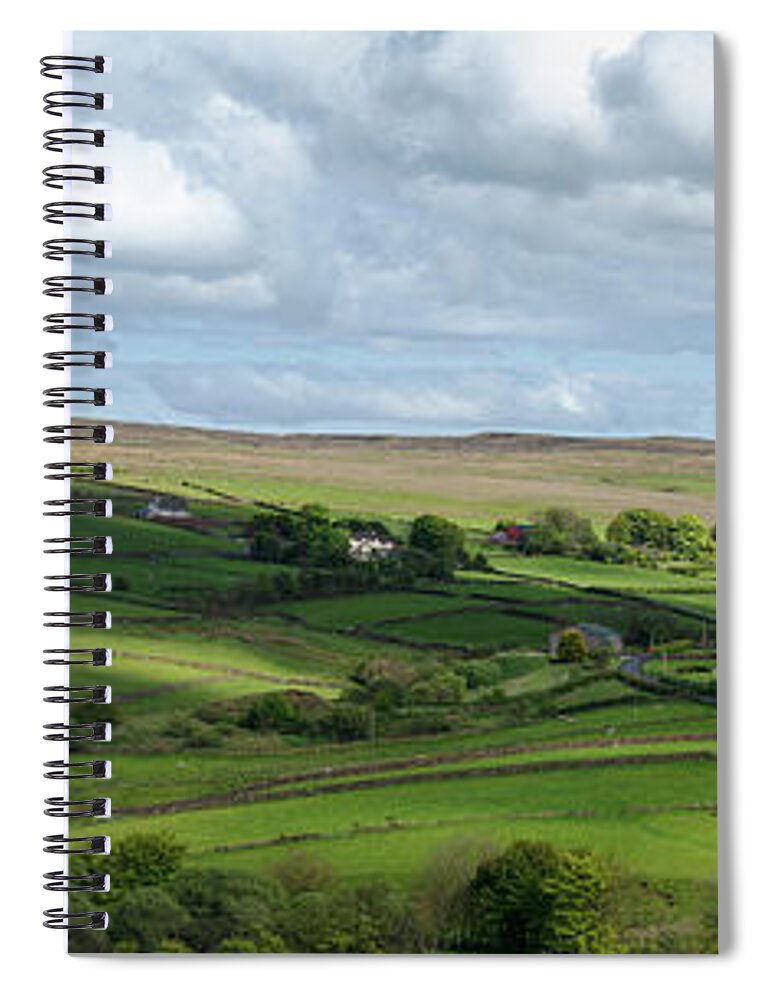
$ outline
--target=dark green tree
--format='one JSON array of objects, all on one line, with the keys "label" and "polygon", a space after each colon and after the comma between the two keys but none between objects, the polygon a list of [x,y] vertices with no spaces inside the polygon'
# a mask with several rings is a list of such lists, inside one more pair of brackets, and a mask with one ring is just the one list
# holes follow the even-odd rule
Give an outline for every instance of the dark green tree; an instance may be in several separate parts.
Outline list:
[{"label": "dark green tree", "polygon": [[464,554],[465,535],[462,528],[445,518],[430,513],[417,517],[412,523],[409,535],[409,544],[411,548],[424,552],[434,558],[448,574],[455,569]]},{"label": "dark green tree", "polygon": [[519,841],[493,860],[482,861],[460,899],[455,934],[455,947],[464,952],[529,954],[538,953],[575,953],[600,952],[610,949],[611,937],[606,910],[607,881],[596,860],[588,852],[560,851],[548,843]]},{"label": "dark green tree", "polygon": [[297,722],[297,709],[290,699],[285,694],[277,692],[267,692],[256,697],[249,706],[245,714],[243,723],[247,728],[264,731],[291,732],[295,730]]},{"label": "dark green tree", "polygon": [[145,952],[154,952],[160,950],[163,943],[176,940],[183,936],[190,923],[190,916],[186,909],[163,888],[158,885],[150,885],[143,887],[139,886],[119,893],[109,902],[109,938],[115,950]]},{"label": "dark green tree", "polygon": [[210,952],[219,950],[220,943],[227,939],[248,939],[259,943],[267,932],[274,932],[276,922],[285,904],[285,893],[279,884],[272,880],[212,870],[189,870],[181,873],[167,889],[190,915],[190,921],[179,936],[196,952]]}]

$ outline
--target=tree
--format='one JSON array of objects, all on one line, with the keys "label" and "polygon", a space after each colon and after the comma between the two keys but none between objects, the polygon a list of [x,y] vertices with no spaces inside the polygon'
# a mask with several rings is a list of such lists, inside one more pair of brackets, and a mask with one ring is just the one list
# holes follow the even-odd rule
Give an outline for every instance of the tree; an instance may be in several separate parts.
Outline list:
[{"label": "tree", "polygon": [[169,881],[178,871],[186,849],[168,832],[131,834],[120,838],[116,837],[117,842],[111,853],[109,867],[113,890],[116,893],[136,887],[157,886]]},{"label": "tree", "polygon": [[261,561],[309,566],[338,567],[346,565],[348,561],[348,536],[346,531],[334,526],[326,509],[318,505],[306,505],[298,511],[260,511],[253,520],[250,550],[252,558]]},{"label": "tree", "polygon": [[298,710],[285,694],[276,691],[265,693],[256,697],[247,710],[243,721],[246,728],[265,731],[292,732],[296,727]]},{"label": "tree", "polygon": [[588,557],[592,557],[600,545],[600,541],[593,528],[590,519],[581,516],[568,508],[552,507],[539,514],[522,539],[523,552],[534,554],[574,555]]},{"label": "tree", "polygon": [[584,661],[587,657],[589,652],[588,645],[582,631],[578,628],[565,628],[559,635],[555,653],[555,660],[562,662],[575,663]]},{"label": "tree", "polygon": [[218,952],[220,943],[227,939],[245,939],[260,942],[267,931],[277,931],[276,922],[283,910],[286,895],[282,887],[274,880],[262,879],[243,873],[232,873],[213,870],[190,870],[180,873],[168,890],[190,915],[190,921],[179,936],[197,952]]},{"label": "tree", "polygon": [[633,508],[620,511],[607,526],[606,535],[608,541],[623,545],[669,552],[672,546],[672,533],[674,525],[672,518],[663,513],[643,508]]},{"label": "tree", "polygon": [[680,559],[696,560],[715,551],[715,546],[710,534],[708,525],[695,514],[683,514],[677,518],[673,524],[671,535],[672,539],[672,550]]},{"label": "tree", "polygon": [[321,718],[319,724],[321,733],[336,741],[345,742],[365,739],[371,733],[374,714],[373,710],[360,705],[350,704],[334,704],[328,713]]},{"label": "tree", "polygon": [[385,658],[376,658],[359,665],[350,677],[356,686],[351,693],[351,697],[358,701],[365,701],[378,711],[389,712],[403,705],[406,699],[408,689],[414,678],[414,669],[410,664]]},{"label": "tree", "polygon": [[109,936],[113,944],[122,943],[122,950],[145,952],[157,952],[163,943],[183,935],[191,920],[186,909],[163,888],[157,885],[136,887],[118,894],[111,902],[109,908]]},{"label": "tree", "polygon": [[451,572],[457,565],[463,554],[465,539],[464,531],[456,524],[438,515],[426,514],[418,517],[412,523],[409,536],[409,546],[428,554],[437,560],[446,572]]},{"label": "tree", "polygon": [[411,701],[418,704],[432,704],[453,705],[460,704],[463,700],[467,690],[467,686],[465,678],[447,669],[443,669],[435,672],[425,678],[415,682],[411,687],[409,692]]},{"label": "tree", "polygon": [[608,949],[611,939],[606,904],[608,886],[604,873],[589,852],[560,851],[546,842],[518,841],[496,858],[481,862],[460,899],[456,929],[454,935],[457,950],[480,953],[595,953]]}]

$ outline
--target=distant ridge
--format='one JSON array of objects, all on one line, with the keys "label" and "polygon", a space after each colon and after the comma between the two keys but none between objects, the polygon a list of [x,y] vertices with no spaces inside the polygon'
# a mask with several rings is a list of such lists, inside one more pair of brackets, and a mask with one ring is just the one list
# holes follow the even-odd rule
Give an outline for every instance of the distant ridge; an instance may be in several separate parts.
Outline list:
[{"label": "distant ridge", "polygon": [[217,438],[223,441],[237,441],[257,448],[278,442],[287,447],[305,448],[321,441],[328,445],[359,447],[375,444],[396,450],[474,451],[483,452],[538,452],[560,450],[629,450],[698,455],[714,455],[716,442],[706,438],[669,436],[573,436],[532,432],[481,432],[465,435],[415,435],[331,433],[270,433],[196,427],[167,424],[155,424],[115,421],[116,432],[122,427],[131,430],[132,436],[153,437],[160,435],[167,439],[171,436]]}]

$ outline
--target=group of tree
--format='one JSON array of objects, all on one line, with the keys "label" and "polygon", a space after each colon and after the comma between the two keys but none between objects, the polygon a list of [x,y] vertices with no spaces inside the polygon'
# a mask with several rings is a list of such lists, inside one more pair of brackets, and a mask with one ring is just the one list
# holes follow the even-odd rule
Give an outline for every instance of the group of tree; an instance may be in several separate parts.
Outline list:
[{"label": "group of tree", "polygon": [[712,556],[715,550],[715,531],[695,514],[683,514],[674,518],[664,513],[642,508],[631,508],[619,512],[608,525],[606,535],[609,542],[647,552],[654,556],[693,561]]},{"label": "group of tree", "polygon": [[335,567],[345,565],[348,560],[348,535],[344,528],[336,526],[325,509],[317,505],[306,505],[295,511],[287,510],[283,511],[268,509],[262,510],[253,518],[250,549],[252,558],[264,562],[300,565]]},{"label": "group of tree", "polygon": [[[178,748],[215,748],[223,745],[228,738],[245,731],[295,738],[300,742],[349,742],[369,739],[375,731],[382,733],[409,727],[410,716],[425,721],[430,732],[435,729],[425,717],[426,710],[434,709],[446,716],[446,710],[462,706],[471,696],[494,690],[502,678],[501,668],[494,659],[461,661],[454,663],[423,663],[418,666],[395,659],[380,657],[363,662],[351,673],[349,685],[337,699],[330,700],[309,692],[294,689],[276,690],[229,699],[207,702],[188,713],[180,712],[170,716],[163,731],[163,737]],[[439,730],[450,728],[450,722],[444,717]]]},{"label": "group of tree", "polygon": [[324,859],[297,849],[288,852],[260,877],[185,866],[184,849],[169,833],[144,833],[120,837],[108,862],[111,876],[110,923],[104,936],[75,931],[70,938],[71,950],[120,952],[405,953],[440,951],[488,953],[571,953],[611,951],[614,943],[607,910],[608,878],[598,860],[587,852],[559,850],[545,843],[521,841],[499,854],[479,857],[461,844],[437,857],[412,893],[384,880],[346,883]]},{"label": "group of tree", "polygon": [[569,556],[580,558],[600,558],[602,554],[602,543],[593,526],[591,520],[566,507],[551,507],[536,516],[522,537],[521,548],[524,553]]},{"label": "group of tree", "polygon": [[599,536],[590,519],[566,507],[551,507],[536,515],[522,534],[519,548],[526,554],[560,555],[606,562],[651,564],[660,559],[695,561],[712,557],[715,551],[715,530],[695,514],[684,514],[675,518],[661,512],[638,508],[622,510],[608,524],[604,540]]},{"label": "group of tree", "polygon": [[[399,543],[380,520],[351,517],[334,520],[327,509],[319,505],[306,505],[296,510],[263,509],[254,518],[251,529],[250,556],[257,561],[299,567],[301,572],[292,585],[303,594],[327,591],[333,593],[408,585],[418,579],[450,579],[454,570],[469,561],[465,548],[465,536],[461,528],[443,517],[427,514],[419,516],[412,522],[405,540]],[[350,549],[350,534],[364,534],[396,543],[389,555],[362,561],[353,558]]]},{"label": "group of tree", "polygon": [[382,715],[416,706],[457,706],[463,703],[470,692],[499,685],[502,675],[501,667],[493,660],[461,660],[450,663],[422,664],[418,667],[388,658],[378,658],[362,663],[351,675],[352,686],[345,696],[354,703],[365,704]]}]

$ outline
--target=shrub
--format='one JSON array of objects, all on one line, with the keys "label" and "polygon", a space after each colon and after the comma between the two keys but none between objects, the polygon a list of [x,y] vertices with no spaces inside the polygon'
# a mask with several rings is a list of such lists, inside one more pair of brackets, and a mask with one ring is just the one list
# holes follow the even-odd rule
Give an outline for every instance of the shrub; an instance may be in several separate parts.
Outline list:
[{"label": "shrub", "polygon": [[466,680],[457,673],[445,669],[436,672],[424,679],[417,681],[410,687],[409,694],[410,700],[416,704],[430,704],[453,705],[460,704],[463,700],[467,690]]},{"label": "shrub", "polygon": [[566,628],[559,635],[555,653],[555,659],[560,662],[575,663],[584,661],[588,655],[588,646],[585,638],[581,630],[577,628]]},{"label": "shrub", "polygon": [[337,741],[345,742],[365,739],[370,734],[372,722],[372,711],[362,706],[341,704],[333,705],[328,715],[322,717],[320,721],[320,729],[322,733]]},{"label": "shrub", "polygon": [[270,874],[290,895],[325,890],[336,884],[338,878],[334,867],[325,859],[315,854],[296,848],[288,851],[270,867]]},{"label": "shrub", "polygon": [[473,661],[455,664],[454,671],[465,678],[468,689],[476,689],[496,685],[502,679],[502,670],[500,664],[492,660]]},{"label": "shrub", "polygon": [[243,724],[248,728],[263,731],[291,732],[295,730],[298,717],[296,706],[281,692],[268,692],[255,698],[245,713]]},{"label": "shrub", "polygon": [[164,730],[165,734],[177,740],[182,748],[212,748],[221,746],[223,739],[222,733],[202,719],[177,713],[170,718]]}]

